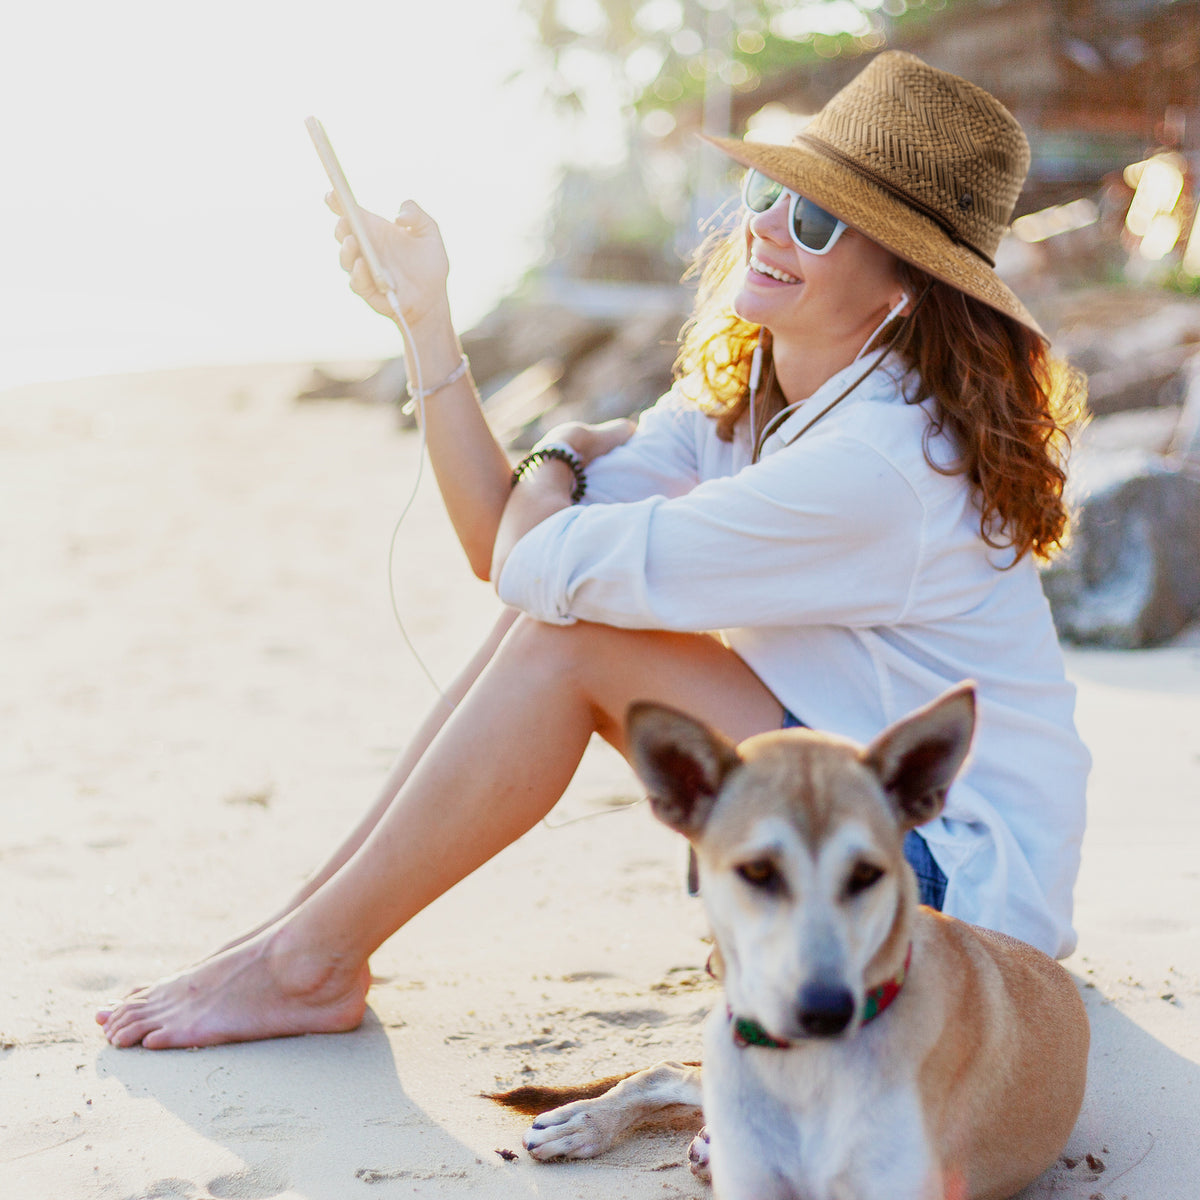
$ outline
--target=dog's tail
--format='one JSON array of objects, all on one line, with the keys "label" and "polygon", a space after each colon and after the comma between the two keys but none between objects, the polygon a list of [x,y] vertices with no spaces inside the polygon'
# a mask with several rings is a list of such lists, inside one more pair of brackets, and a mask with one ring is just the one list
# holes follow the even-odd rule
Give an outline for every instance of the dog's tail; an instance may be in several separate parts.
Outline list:
[{"label": "dog's tail", "polygon": [[537,1115],[570,1102],[594,1098],[604,1093],[635,1072],[622,1073],[575,1086],[544,1086],[526,1085],[502,1092],[479,1094],[483,1097],[512,1110],[528,1115]]},{"label": "dog's tail", "polygon": [[[627,1072],[572,1086],[546,1086],[526,1085],[506,1091],[491,1093],[479,1093],[483,1097],[514,1111],[533,1116],[574,1101],[596,1098],[637,1072]],[[688,1062],[685,1066],[699,1066],[699,1062]]]}]

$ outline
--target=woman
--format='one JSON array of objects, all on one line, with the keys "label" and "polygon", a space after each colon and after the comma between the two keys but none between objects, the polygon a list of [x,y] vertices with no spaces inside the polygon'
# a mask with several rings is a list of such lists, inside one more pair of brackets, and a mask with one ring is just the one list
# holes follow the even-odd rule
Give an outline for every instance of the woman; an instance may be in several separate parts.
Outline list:
[{"label": "woman", "polygon": [[[206,961],[97,1014],[112,1045],[160,1048],[354,1028],[365,1013],[369,955],[411,916],[542,818],[564,791],[593,732],[620,748],[628,703],[645,698],[684,708],[736,738],[797,722],[865,741],[891,721],[967,676],[977,681],[981,716],[972,766],[952,791],[944,816],[908,843],[926,901],[1064,956],[1072,948],[1071,893],[1078,865],[1088,757],[1073,728],[1073,699],[1034,565],[1064,538],[1063,423],[1079,400],[1069,376],[1056,376],[1036,323],[990,266],[1029,162],[1025,138],[1007,110],[974,86],[894,51],[878,56],[786,147],[719,142],[749,172],[743,226],[711,256],[681,353],[677,386],[639,424],[567,425],[514,472],[484,422],[445,300],[446,258],[435,224],[411,203],[392,224],[374,217],[371,234],[396,282],[394,296],[427,385],[419,397],[431,461],[456,532],[477,574],[493,580],[510,611],[386,782],[377,803],[320,872],[278,916]],[[342,219],[337,228],[352,287],[380,312],[390,313]]]}]

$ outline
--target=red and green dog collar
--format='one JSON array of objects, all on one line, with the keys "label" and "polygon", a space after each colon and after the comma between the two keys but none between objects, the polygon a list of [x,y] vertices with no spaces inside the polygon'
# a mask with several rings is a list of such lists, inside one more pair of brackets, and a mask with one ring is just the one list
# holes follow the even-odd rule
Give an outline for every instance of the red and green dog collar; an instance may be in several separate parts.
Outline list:
[{"label": "red and green dog collar", "polygon": [[[869,991],[865,999],[861,1024],[865,1024],[879,1015],[889,1006],[899,993],[904,984],[911,964],[912,948],[911,942],[903,965],[895,976]],[[790,1042],[772,1037],[759,1023],[747,1018],[737,1018],[727,1005],[727,1016],[730,1023],[733,1040],[738,1047],[755,1046],[778,1049],[790,1048]]]}]

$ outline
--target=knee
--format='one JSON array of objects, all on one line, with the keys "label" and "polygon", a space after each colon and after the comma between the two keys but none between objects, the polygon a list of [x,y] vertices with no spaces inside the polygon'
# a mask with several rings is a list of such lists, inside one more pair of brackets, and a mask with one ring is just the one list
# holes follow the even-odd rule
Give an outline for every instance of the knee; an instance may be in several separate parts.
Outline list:
[{"label": "knee", "polygon": [[504,641],[505,651],[514,656],[525,669],[531,672],[545,670],[558,679],[576,675],[582,666],[595,657],[597,638],[594,631],[604,628],[581,622],[568,625],[560,625],[545,623],[522,613],[517,619]]},{"label": "knee", "polygon": [[543,681],[547,689],[561,694],[565,688],[593,709],[598,728],[603,732],[605,696],[611,700],[612,680],[622,675],[627,663],[639,661],[638,632],[585,622],[554,626],[523,615],[517,621],[505,642],[509,668],[525,677]]}]

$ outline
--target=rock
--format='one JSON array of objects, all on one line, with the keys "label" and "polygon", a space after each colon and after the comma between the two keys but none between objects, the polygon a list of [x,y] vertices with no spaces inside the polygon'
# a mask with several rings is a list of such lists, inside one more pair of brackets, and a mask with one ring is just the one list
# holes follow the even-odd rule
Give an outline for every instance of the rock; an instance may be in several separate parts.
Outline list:
[{"label": "rock", "polygon": [[671,385],[672,367],[678,351],[678,335],[685,316],[681,309],[641,312],[618,327],[606,342],[577,362],[561,383],[562,407],[551,415],[554,421],[578,419],[593,422],[634,415],[655,402]]},{"label": "rock", "polygon": [[1124,287],[1094,289],[1062,298],[1044,318],[1051,331],[1055,351],[1089,375],[1089,408],[1099,415],[1180,403],[1185,392],[1187,365],[1200,345],[1200,301],[1156,289]]},{"label": "rock", "polygon": [[1073,467],[1073,490],[1084,494],[1068,550],[1043,571],[1043,584],[1060,635],[1068,640],[1120,648],[1137,648],[1158,644],[1177,634],[1200,610],[1200,481],[1165,457],[1147,450],[1132,449],[1084,456]]},{"label": "rock", "polygon": [[1178,436],[1183,408],[1178,406],[1135,409],[1095,418],[1081,432],[1073,435],[1072,474],[1082,474],[1086,466],[1076,472],[1076,454],[1084,464],[1090,459],[1099,455],[1132,450],[1138,450],[1158,455],[1167,455]]},{"label": "rock", "polygon": [[1195,355],[1184,372],[1185,385],[1182,409],[1166,452],[1180,468],[1192,474],[1200,473],[1200,355]]},{"label": "rock", "polygon": [[1179,405],[1185,386],[1182,369],[1195,352],[1195,346],[1189,345],[1173,346],[1112,367],[1094,371],[1089,376],[1088,408],[1095,414],[1102,415],[1137,409]]},{"label": "rock", "polygon": [[1100,289],[1065,299],[1059,307],[1053,346],[1089,374],[1089,406],[1098,416],[1079,438],[1072,456],[1069,495],[1077,514],[1069,549],[1043,571],[1043,582],[1060,635],[1066,640],[1126,648],[1154,645],[1177,635],[1200,611],[1200,314],[1198,301],[1157,290]]}]

